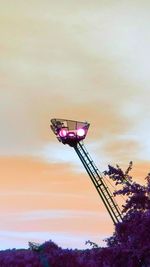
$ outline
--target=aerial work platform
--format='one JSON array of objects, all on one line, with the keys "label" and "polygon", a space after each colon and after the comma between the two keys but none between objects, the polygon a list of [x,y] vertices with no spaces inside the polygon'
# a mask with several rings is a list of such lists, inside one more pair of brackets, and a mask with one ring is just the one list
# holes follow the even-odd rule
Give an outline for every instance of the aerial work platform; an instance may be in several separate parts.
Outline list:
[{"label": "aerial work platform", "polygon": [[86,122],[80,122],[71,120],[57,119],[52,119],[51,122],[51,128],[54,133],[59,141],[63,143],[63,144],[67,144],[73,147],[80,141],[84,139],[85,138],[89,128],[90,124]]},{"label": "aerial work platform", "polygon": [[73,147],[82,163],[93,183],[97,191],[107,210],[114,224],[118,223],[118,222],[122,221],[122,215],[118,205],[117,204],[113,196],[104,180],[105,176],[101,174],[99,170],[90,156],[84,145],[83,141],[85,138],[87,134],[90,124],[87,122],[82,122],[70,120],[60,119],[52,119],[51,122],[51,128],[58,140],[64,144],[68,144],[69,146]]}]

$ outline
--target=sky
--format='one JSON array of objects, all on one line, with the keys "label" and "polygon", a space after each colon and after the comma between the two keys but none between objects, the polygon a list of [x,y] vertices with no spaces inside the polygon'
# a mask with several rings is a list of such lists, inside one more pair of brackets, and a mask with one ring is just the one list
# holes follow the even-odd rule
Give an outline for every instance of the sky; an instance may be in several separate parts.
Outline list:
[{"label": "sky", "polygon": [[90,127],[85,143],[90,154],[101,171],[107,170],[108,163],[112,165],[118,164],[124,169],[128,168],[128,163],[132,160],[134,164],[133,178],[142,184],[146,183],[144,179],[150,170],[150,157],[149,124],[150,108],[149,101],[150,93],[149,72],[150,66],[149,53],[150,41],[149,28],[150,20],[149,13],[150,3],[146,0],[141,1],[135,0],[120,1],[58,0],[16,0],[10,1],[0,1],[0,120],[1,124],[0,153],[0,249],[19,247],[28,247],[28,241],[41,243],[47,240],[52,240],[62,247],[75,248],[86,248],[85,241],[90,240],[104,246],[104,239],[112,234],[114,230],[114,226],[89,178],[72,148],[59,143],[50,129],[50,119],[55,118],[63,118],[81,121],[89,121]]}]

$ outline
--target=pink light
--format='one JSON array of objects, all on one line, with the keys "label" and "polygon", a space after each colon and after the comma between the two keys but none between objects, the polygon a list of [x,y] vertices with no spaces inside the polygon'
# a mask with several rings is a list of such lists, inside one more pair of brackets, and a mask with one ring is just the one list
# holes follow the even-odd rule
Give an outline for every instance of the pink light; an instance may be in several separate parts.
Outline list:
[{"label": "pink light", "polygon": [[67,135],[67,130],[62,128],[59,132],[59,136],[62,137],[66,137]]},{"label": "pink light", "polygon": [[85,130],[81,128],[82,129],[79,129],[77,130],[77,134],[79,137],[83,137],[85,134]]},{"label": "pink light", "polygon": [[69,132],[68,135],[68,136],[72,137],[75,137],[75,133],[73,132]]}]

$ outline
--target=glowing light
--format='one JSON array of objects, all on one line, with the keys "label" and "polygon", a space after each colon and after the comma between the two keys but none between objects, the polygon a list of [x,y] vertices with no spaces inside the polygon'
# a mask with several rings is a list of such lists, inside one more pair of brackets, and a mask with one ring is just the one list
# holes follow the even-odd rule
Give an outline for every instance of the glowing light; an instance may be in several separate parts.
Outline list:
[{"label": "glowing light", "polygon": [[85,134],[85,130],[83,129],[79,129],[77,130],[77,134],[79,137],[83,137]]},{"label": "glowing light", "polygon": [[68,135],[68,136],[72,137],[75,137],[75,133],[73,132],[69,132]]},{"label": "glowing light", "polygon": [[67,135],[68,130],[67,132],[67,130],[62,128],[59,132],[59,136],[62,137],[66,137]]}]

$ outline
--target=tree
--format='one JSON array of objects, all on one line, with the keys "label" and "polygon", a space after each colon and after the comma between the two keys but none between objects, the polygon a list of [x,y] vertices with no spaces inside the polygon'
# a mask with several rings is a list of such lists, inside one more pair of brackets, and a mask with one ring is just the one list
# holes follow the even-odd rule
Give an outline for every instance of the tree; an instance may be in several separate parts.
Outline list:
[{"label": "tree", "polygon": [[114,192],[114,195],[121,195],[126,196],[126,200],[122,210],[123,216],[123,221],[117,224],[113,236],[107,239],[107,246],[112,247],[121,248],[122,250],[127,249],[132,250],[132,254],[138,258],[140,263],[143,258],[147,257],[148,253],[146,254],[150,247],[150,233],[149,229],[150,223],[150,173],[147,175],[146,180],[147,183],[145,187],[133,181],[132,177],[129,174],[132,168],[132,162],[130,162],[129,166],[124,173],[121,168],[116,164],[116,167],[108,166],[108,171],[105,171],[105,175],[108,175],[110,179],[114,180],[116,185],[121,185],[121,189]]}]

